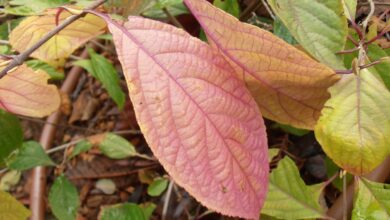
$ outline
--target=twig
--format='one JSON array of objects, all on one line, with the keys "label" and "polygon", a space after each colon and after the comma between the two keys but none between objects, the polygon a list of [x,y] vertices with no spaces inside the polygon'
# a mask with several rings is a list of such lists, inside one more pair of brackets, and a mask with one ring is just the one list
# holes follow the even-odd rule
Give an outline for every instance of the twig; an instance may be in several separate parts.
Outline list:
[{"label": "twig", "polygon": [[361,49],[359,47],[355,47],[355,48],[350,49],[337,52],[336,54],[347,54],[355,52]]},{"label": "twig", "polygon": [[273,12],[270,7],[269,8],[268,2],[264,1],[266,0],[261,0],[262,3],[273,20],[275,20],[275,16]]},{"label": "twig", "polygon": [[[345,192],[347,189],[347,173],[345,171],[341,171],[344,172],[343,179],[343,191]],[[341,207],[346,207],[347,205],[347,195],[345,194],[343,194],[343,206]],[[343,220],[347,220],[348,212],[347,214],[347,209],[345,208],[343,208]]]},{"label": "twig", "polygon": [[167,214],[169,203],[171,196],[174,184],[174,182],[175,181],[171,180],[168,187],[165,197],[163,209],[162,214],[162,220],[165,220],[167,216]]},{"label": "twig", "polygon": [[74,125],[70,125],[57,123],[53,123],[46,121],[45,121],[41,119],[31,118],[26,116],[18,115],[17,117],[24,120],[33,122],[41,124],[49,124],[57,127],[70,128],[72,129],[81,131],[86,132],[91,131],[95,133],[101,133],[102,131],[92,129],[84,127]]},{"label": "twig", "polygon": [[[390,3],[384,2],[374,2],[375,5],[382,6],[380,5],[385,6],[390,6]],[[371,4],[369,2],[366,2],[359,4],[359,6],[365,6]]]},{"label": "twig", "polygon": [[252,13],[254,11],[261,5],[259,1],[255,0],[253,0],[245,9],[241,14],[239,20],[242,21],[246,21]]},{"label": "twig", "polygon": [[[76,144],[84,140],[88,139],[88,137],[86,138],[81,138],[77,140],[73,141],[70,142],[50,149],[45,152],[48,154],[49,154],[63,150],[64,150],[70,147],[71,146]],[[136,130],[125,130],[121,131],[114,131],[111,133],[123,135],[128,134],[140,134],[140,131]],[[154,159],[149,157],[145,155],[139,156],[140,155],[135,155],[149,160],[154,160]]]},{"label": "twig", "polygon": [[180,22],[176,19],[176,17],[171,14],[168,10],[168,9],[164,7],[163,9],[162,7],[162,10],[167,16],[170,20],[175,26],[180,28],[183,29],[184,29],[184,28]]},{"label": "twig", "polygon": [[5,45],[9,45],[9,41],[5,40],[0,40],[0,44]]},{"label": "twig", "polygon": [[[166,7],[162,7],[162,10],[173,24],[177,27],[182,28],[180,29],[184,29],[184,28],[181,23],[177,20],[175,16],[172,15]],[[158,5],[160,3],[159,0],[155,0],[155,1]]]},{"label": "twig", "polygon": [[358,42],[350,35],[347,36],[347,37],[355,46],[359,46],[359,42]]},{"label": "twig", "polygon": [[369,13],[365,19],[362,23],[363,27],[363,32],[364,34],[367,27],[368,23],[371,19],[371,18],[374,14],[375,10],[375,5],[373,1],[374,0],[367,0],[370,5],[370,11]]},{"label": "twig", "polygon": [[[36,50],[50,39],[59,32],[66,27],[75,21],[84,16],[88,13],[84,11],[82,13],[70,16],[63,22],[55,28],[49,32],[43,37],[28,49],[22,53],[14,57],[11,63],[8,64],[0,73],[0,79],[5,76],[7,72],[20,65]],[[107,0],[97,0],[92,4],[84,10],[91,10],[96,8],[105,2]]]},{"label": "twig", "polygon": [[69,177],[70,180],[89,179],[94,179],[109,178],[113,178],[125,176],[132,175],[132,174],[137,173],[142,170],[145,170],[153,168],[158,166],[160,164],[153,164],[140,168],[125,172],[109,173],[105,173],[97,175],[91,176],[79,176]]}]

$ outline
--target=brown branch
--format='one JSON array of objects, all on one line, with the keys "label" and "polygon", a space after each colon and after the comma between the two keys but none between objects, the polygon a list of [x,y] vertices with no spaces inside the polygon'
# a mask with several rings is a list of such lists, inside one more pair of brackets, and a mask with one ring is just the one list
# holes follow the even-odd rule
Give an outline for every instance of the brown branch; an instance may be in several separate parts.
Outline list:
[{"label": "brown branch", "polygon": [[[45,207],[46,183],[46,171],[45,167],[35,167],[32,172],[32,181],[30,193],[30,205],[31,215],[30,220],[45,220]],[[57,124],[59,120],[61,115],[61,111],[57,111],[47,118],[47,123],[42,130],[42,134],[40,138],[40,142],[44,150],[48,150],[52,143],[55,136],[56,130],[57,127],[53,124]],[[67,77],[62,86],[61,89],[64,93],[70,94],[76,86],[79,78],[83,70],[80,66],[74,66],[67,75]],[[88,57],[88,51],[84,50],[81,57],[86,58]]]},{"label": "brown branch", "polygon": [[[20,65],[36,50],[40,47],[55,35],[69,25],[87,14],[87,12],[83,11],[82,13],[70,16],[63,22],[55,28],[49,32],[37,42],[28,49],[22,53],[14,57],[12,61],[0,72],[0,79],[5,76],[7,72]],[[91,10],[96,8],[105,2],[107,0],[98,0],[91,4],[88,8],[87,6],[86,10]]]}]

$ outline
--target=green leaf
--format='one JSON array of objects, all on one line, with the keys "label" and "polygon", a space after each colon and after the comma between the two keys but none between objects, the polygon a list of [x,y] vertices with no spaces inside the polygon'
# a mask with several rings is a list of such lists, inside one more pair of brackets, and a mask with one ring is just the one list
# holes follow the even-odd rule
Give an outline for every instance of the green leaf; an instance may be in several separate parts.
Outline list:
[{"label": "green leaf", "polygon": [[[377,64],[370,68],[376,69],[375,70],[381,78],[388,89],[390,90],[390,63],[388,62],[382,62],[378,64]],[[384,57],[388,56],[384,50],[380,47],[379,46],[374,44],[370,44],[369,46],[368,44],[368,50],[367,55],[370,61],[373,62],[378,60]]]},{"label": "green leaf", "polygon": [[83,140],[78,143],[77,143],[70,156],[69,155],[69,160],[80,154],[88,151],[93,146],[90,142],[86,140]]},{"label": "green leaf", "polygon": [[280,150],[281,149],[275,148],[271,148],[273,149],[268,149],[268,154],[269,162],[271,162],[273,158],[279,154]]},{"label": "green leaf", "polygon": [[382,183],[377,183],[361,178],[358,182],[358,189],[357,193],[355,197],[354,208],[352,214],[352,220],[363,219],[390,219],[390,186]]},{"label": "green leaf", "polygon": [[[55,8],[65,4],[67,4],[71,2],[68,0],[12,0],[8,3],[11,5],[16,5],[16,6],[28,8],[31,12],[32,13],[28,15],[38,14],[46,9],[51,8]],[[24,14],[20,14],[18,15],[22,15]]]},{"label": "green leaf", "polygon": [[6,45],[0,45],[0,54],[6,55],[11,53],[11,50],[10,46]]},{"label": "green leaf", "polygon": [[321,62],[335,69],[344,69],[344,67],[341,56],[334,54],[344,49],[348,31],[347,26],[347,21],[344,15],[344,10],[341,1],[323,1],[301,0],[268,0],[269,4],[277,15],[283,22],[297,41],[313,56]]},{"label": "green leaf", "polygon": [[[343,54],[344,64],[344,65],[347,69],[351,69],[352,65],[352,60],[358,56],[358,51],[353,51],[355,52]],[[350,39],[347,39],[345,47],[345,50],[349,50],[354,48],[356,47],[352,42]],[[351,29],[349,29],[349,34],[352,38],[358,42],[359,41],[358,36],[355,30]]]},{"label": "green leaf", "polygon": [[74,65],[78,65],[82,67],[87,70],[90,74],[102,83],[103,87],[107,90],[109,94],[121,110],[123,108],[125,101],[125,95],[121,88],[119,79],[118,74],[114,66],[105,57],[98,54],[92,49],[88,47],[88,51],[91,59],[89,60],[80,60],[73,63]]},{"label": "green leaf", "polygon": [[176,16],[183,14],[188,14],[188,11],[186,7],[183,3],[183,0],[158,0],[158,2],[151,7],[145,10],[142,14],[147,17],[156,18],[165,18],[168,16],[161,9],[166,8],[169,12],[171,15]]},{"label": "green leaf", "polygon": [[276,123],[275,126],[276,128],[280,128],[281,129],[285,132],[289,134],[292,134],[296,136],[303,136],[311,132],[310,131],[310,130],[303,129],[297,128],[294,127],[289,125],[278,123]]},{"label": "green leaf", "polygon": [[240,15],[240,8],[239,4],[237,0],[214,0],[213,5],[232,15],[238,18]]},{"label": "green leaf", "polygon": [[124,204],[120,204],[102,208],[100,215],[100,220],[114,220],[112,219],[119,220],[147,220],[147,219],[144,212],[137,204],[131,203],[126,203]]},{"label": "green leaf", "polygon": [[77,211],[80,205],[78,193],[76,188],[66,177],[62,175],[57,178],[51,188],[49,194],[49,204],[54,215],[60,220],[75,220],[77,215]]},{"label": "green leaf", "polygon": [[315,128],[315,135],[327,155],[339,166],[351,173],[357,175],[361,175],[370,172],[382,162],[390,154],[390,140],[388,136],[390,133],[390,93],[379,79],[367,69],[362,69],[358,75],[350,74],[345,76],[333,86],[329,90],[331,97],[325,104],[320,118]]},{"label": "green leaf", "polygon": [[10,31],[16,27],[24,18],[19,18],[17,19],[7,20],[7,21],[0,25],[0,39],[4,40],[8,40],[9,38]]},{"label": "green leaf", "polygon": [[[5,163],[5,161],[11,153],[18,149],[22,146],[23,140],[23,133],[21,125],[17,117],[1,109],[0,110],[0,166]],[[0,103],[0,108],[2,105],[0,101]]]},{"label": "green leaf", "polygon": [[350,20],[355,21],[355,17],[357,5],[357,0],[342,0],[345,16]]},{"label": "green leaf", "polygon": [[140,204],[139,206],[143,211],[145,218],[146,219],[150,219],[152,215],[152,214],[156,208],[157,207],[156,204],[150,202],[146,202],[148,203]]},{"label": "green leaf", "polygon": [[112,133],[107,133],[103,141],[99,144],[99,148],[102,152],[102,153],[110,158],[115,159],[123,159],[128,157],[137,155],[137,153],[133,145],[125,139],[123,137],[116,135]]},{"label": "green leaf", "polygon": [[9,7],[5,7],[4,9],[4,13],[13,15],[22,16],[31,16],[36,14],[30,7],[23,5],[24,6]]},{"label": "green leaf", "polygon": [[11,160],[8,167],[15,170],[27,170],[33,168],[37,166],[55,166],[55,164],[45,152],[40,144],[34,141],[30,141],[28,142],[24,142],[20,150],[19,151]]},{"label": "green leaf", "polygon": [[148,195],[153,196],[160,196],[166,189],[168,185],[168,180],[165,178],[156,178],[148,187],[147,189]]},{"label": "green leaf", "polygon": [[9,194],[5,192],[1,191],[0,192],[0,219],[3,220],[24,220],[28,218],[31,214],[29,210],[25,208],[22,204]]},{"label": "green leaf", "polygon": [[46,72],[49,75],[51,79],[56,80],[60,80],[64,79],[64,73],[62,72],[57,71],[54,67],[42,61],[35,59],[33,59],[25,62],[30,67],[35,70],[42,70]]},{"label": "green leaf", "polygon": [[273,32],[274,34],[282,39],[288,43],[293,45],[294,44],[298,44],[298,43],[287,28],[283,23],[278,17],[275,17],[274,23],[273,26]]},{"label": "green leaf", "polygon": [[298,169],[293,161],[289,158],[285,157],[278,163],[278,167],[271,172],[269,183],[269,189],[267,197],[261,213],[264,214],[282,219],[296,219],[319,218],[325,218],[325,211],[319,202],[320,193],[321,193],[319,185],[307,186],[301,178]]},{"label": "green leaf", "polygon": [[100,35],[96,38],[104,40],[108,40],[112,41],[113,39],[113,38],[112,34],[104,34]]}]

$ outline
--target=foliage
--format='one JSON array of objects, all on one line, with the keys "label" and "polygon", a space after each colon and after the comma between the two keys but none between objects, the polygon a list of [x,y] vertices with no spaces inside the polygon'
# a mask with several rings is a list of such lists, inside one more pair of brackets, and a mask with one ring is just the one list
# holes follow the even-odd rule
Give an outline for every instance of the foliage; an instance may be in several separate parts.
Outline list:
[{"label": "foliage", "polygon": [[19,202],[9,194],[0,190],[0,216],[0,220],[18,220],[27,219],[30,215],[30,211],[27,209]]},{"label": "foliage", "polygon": [[[48,85],[47,81],[49,77],[45,72],[39,70],[35,71],[23,64],[15,69],[0,80],[0,108],[13,113],[33,117],[43,117],[49,115],[59,107],[60,103],[60,97],[56,86],[52,85]],[[0,70],[4,69],[4,65],[9,62],[0,59]]]},{"label": "foliage", "polygon": [[[17,117],[1,109],[0,110],[0,163],[0,167],[4,164],[9,155],[17,149],[21,147],[23,142],[23,132],[19,121]],[[1,101],[0,103],[0,108],[1,106]]]},{"label": "foliage", "polygon": [[148,187],[147,191],[150,196],[159,196],[164,192],[168,185],[168,180],[164,178],[156,178]]},{"label": "foliage", "polygon": [[8,167],[15,170],[27,170],[37,166],[54,166],[55,164],[48,156],[44,151],[42,147],[39,143],[32,141],[31,141],[23,143],[21,148],[11,160],[9,163]]},{"label": "foliage", "polygon": [[390,185],[372,182],[363,178],[358,180],[358,191],[355,200],[354,205],[354,209],[352,213],[352,219],[390,219]]},{"label": "foliage", "polygon": [[67,180],[65,176],[59,176],[54,182],[50,189],[49,196],[49,204],[52,211],[58,220],[73,220],[76,218],[77,210],[80,205],[79,196],[76,187],[68,180]]},{"label": "foliage", "polygon": [[108,207],[106,207],[101,210],[100,217],[101,220],[109,220],[113,219],[120,220],[131,220],[135,219],[140,220],[148,220],[151,214],[155,208],[154,204],[150,205],[146,205],[143,207],[139,205],[132,203],[126,203],[124,204],[120,204]]},{"label": "foliage", "polygon": [[334,86],[330,89],[331,97],[326,103],[315,129],[316,138],[319,142],[327,154],[334,162],[348,171],[356,175],[360,175],[365,174],[371,171],[381,163],[390,154],[390,140],[387,136],[390,132],[390,112],[383,109],[390,109],[390,93],[383,84],[376,76],[367,69],[363,69],[357,75],[353,74],[346,76]]},{"label": "foliage", "polygon": [[[65,59],[79,47],[89,40],[103,33],[106,26],[104,21],[93,15],[89,14],[83,18],[76,21],[70,25],[64,30],[49,40],[31,55],[31,56],[54,66],[58,66],[63,64]],[[10,43],[13,48],[14,49],[20,52],[25,50],[30,47],[43,37],[47,32],[48,28],[50,30],[56,28],[56,10],[49,10],[42,16],[31,16],[23,20],[10,34]],[[58,21],[62,22],[72,14],[70,12],[64,11],[59,16]]]},{"label": "foliage", "polygon": [[283,219],[298,219],[321,218],[325,218],[325,210],[320,204],[321,184],[317,185],[307,186],[300,177],[299,170],[291,159],[287,157],[278,162],[278,167],[271,172],[269,184],[269,188],[266,201],[262,210],[261,213]]},{"label": "foliage", "polygon": [[313,56],[321,62],[333,68],[340,69],[344,69],[341,56],[337,56],[336,53],[344,49],[344,47],[348,32],[346,19],[343,15],[344,9],[341,1],[321,1],[299,0],[292,1],[286,0],[268,0],[269,3],[274,11],[283,22],[297,41]]},{"label": "foliage", "polygon": [[[376,39],[378,32],[388,30],[390,24],[383,24],[380,18],[372,17],[367,30],[359,30],[353,23],[356,17],[357,0],[310,1],[268,0],[272,10],[266,8],[274,19],[259,26],[271,26],[273,33],[239,21],[243,1],[229,0],[191,0],[112,0],[74,22],[33,52],[28,61],[8,72],[0,81],[0,164],[12,170],[2,177],[0,185],[1,190],[10,190],[21,178],[20,170],[26,170],[38,166],[54,166],[55,164],[38,143],[33,141],[23,142],[23,131],[15,114],[33,117],[44,117],[59,109],[61,101],[57,86],[48,84],[48,79],[62,80],[67,70],[66,58],[78,59],[67,64],[81,66],[100,83],[120,110],[125,109],[126,96],[121,87],[117,60],[121,64],[138,124],[151,150],[170,176],[171,181],[181,186],[206,207],[225,215],[255,219],[260,215],[264,219],[295,219],[328,218],[323,195],[324,183],[308,185],[304,182],[294,161],[284,155],[290,138],[299,138],[313,130],[326,155],[328,175],[333,175],[343,169],[356,176],[361,176],[373,170],[390,155],[390,117],[389,108],[390,98],[389,51]],[[0,2],[3,8],[2,13],[11,15],[5,24],[0,25],[1,44],[0,53],[24,52],[73,13],[82,12],[75,6],[68,6],[66,11],[52,8],[71,3],[85,7],[93,2],[89,0],[12,0]],[[357,181],[352,219],[372,218],[389,219],[389,186],[355,177]],[[149,160],[155,159],[139,153],[130,141],[113,133],[101,133],[78,142],[71,152],[65,150],[65,158],[72,159],[96,146],[102,154],[121,163],[129,157],[138,157]],[[61,220],[75,219],[80,203],[77,188],[61,173],[50,188],[49,205],[54,215]],[[148,219],[156,207],[154,203],[137,204],[127,203],[100,208],[100,219]],[[183,30],[161,22],[137,16],[131,16],[126,20],[127,15],[138,15],[178,24],[174,16],[191,13],[201,26],[201,39],[208,38],[206,44]],[[30,213],[8,194],[0,191],[0,219],[25,219]],[[170,182],[164,175],[139,171],[140,181],[148,185],[146,194],[152,197],[161,196]],[[263,116],[276,122],[270,125],[294,136],[285,135],[280,149],[269,149]],[[109,195],[121,190],[112,179],[101,178],[94,187]],[[91,39],[100,49],[96,51],[87,47],[90,59],[81,59],[70,55]],[[4,55],[0,61],[0,71],[12,61]],[[67,97],[63,96],[61,111],[66,113]],[[68,160],[58,165],[55,174],[63,172],[63,163],[74,162]],[[351,69],[351,74],[340,77],[334,69],[340,72]],[[341,191],[339,178],[332,182]],[[118,58],[109,50],[114,44]],[[348,30],[348,18],[355,29]],[[273,167],[277,165],[269,175],[269,164]],[[248,16],[246,8],[241,15]]]},{"label": "foliage", "polygon": [[110,133],[106,133],[105,137],[101,143],[99,144],[99,148],[102,152],[104,154],[110,158],[117,159],[123,159],[127,157],[134,156],[137,154],[137,153],[133,145],[125,139],[117,135]]},{"label": "foliage", "polygon": [[100,55],[96,53],[93,49],[89,48],[88,51],[90,58],[89,60],[79,60],[75,62],[74,61],[74,65],[78,65],[82,67],[87,70],[90,74],[102,83],[103,87],[107,90],[109,94],[116,103],[121,110],[124,106],[125,100],[125,95],[121,88],[119,84],[119,78],[117,73],[114,67],[105,57]]},{"label": "foliage", "polygon": [[[339,78],[333,71],[324,65],[315,61],[302,52],[266,31],[240,22],[236,19],[217,9],[205,1],[186,1],[186,2],[191,11],[198,20],[205,31],[211,46],[221,52],[228,60],[232,65],[240,69],[237,72],[238,77],[245,79],[246,83],[257,102],[264,117],[277,121],[284,124],[289,124],[301,128],[312,129],[317,121],[324,103],[329,97],[327,88],[334,84]],[[212,14],[213,19],[209,19]]]},{"label": "foliage", "polygon": [[[253,99],[240,80],[232,75],[232,70],[223,58],[198,39],[190,37],[188,33],[163,23],[132,16],[123,26],[103,15],[108,25],[109,29],[113,36],[118,56],[123,68],[132,101],[141,130],[154,154],[174,180],[204,204],[213,209],[225,214],[252,218],[256,218],[265,196],[268,172],[265,127],[259,111]],[[152,38],[158,31],[160,42],[157,46]],[[216,193],[210,196],[209,188],[214,188]],[[241,179],[235,184],[231,184],[234,178]],[[195,179],[209,179],[209,181],[196,181]],[[134,54],[127,51],[139,51]],[[213,158],[210,162],[207,157]],[[193,117],[195,123],[191,123]],[[175,43],[171,43],[173,38]]]}]

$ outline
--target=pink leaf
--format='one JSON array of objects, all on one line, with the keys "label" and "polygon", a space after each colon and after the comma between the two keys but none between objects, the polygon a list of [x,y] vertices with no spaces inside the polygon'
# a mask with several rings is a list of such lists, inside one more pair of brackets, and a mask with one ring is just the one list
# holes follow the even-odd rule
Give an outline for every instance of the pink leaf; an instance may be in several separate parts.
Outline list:
[{"label": "pink leaf", "polygon": [[[60,96],[56,86],[48,84],[49,75],[42,71],[34,71],[24,64],[10,71],[9,71],[7,75],[0,79],[0,108],[13,113],[33,117],[43,117],[48,115],[57,110],[60,104]],[[8,62],[0,59],[0,71]]]},{"label": "pink leaf", "polygon": [[204,205],[223,214],[248,218],[257,218],[266,195],[268,179],[267,142],[264,123],[255,102],[245,87],[244,83],[235,76],[231,67],[221,56],[211,50],[209,46],[181,30],[162,23],[138,17],[131,17],[123,26],[105,17],[114,39],[115,45],[128,83],[130,96],[134,106],[138,122],[145,137],[154,154],[174,180]]}]

